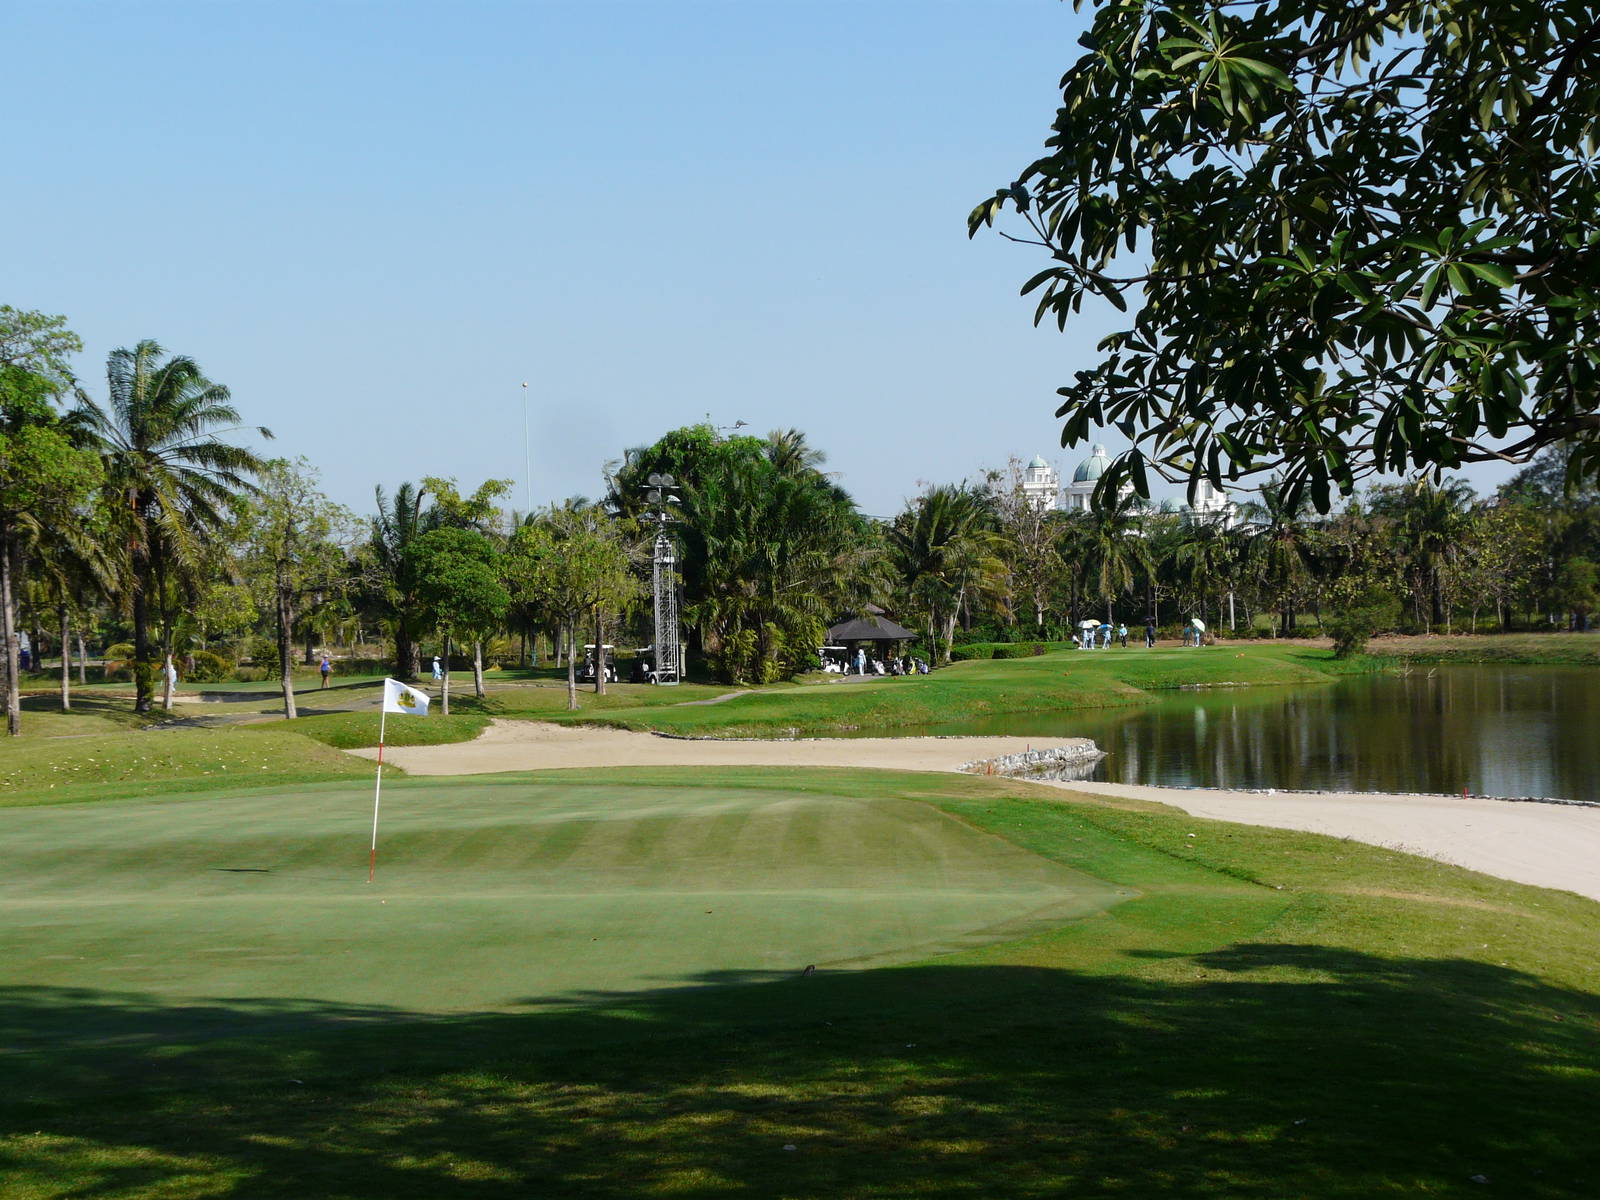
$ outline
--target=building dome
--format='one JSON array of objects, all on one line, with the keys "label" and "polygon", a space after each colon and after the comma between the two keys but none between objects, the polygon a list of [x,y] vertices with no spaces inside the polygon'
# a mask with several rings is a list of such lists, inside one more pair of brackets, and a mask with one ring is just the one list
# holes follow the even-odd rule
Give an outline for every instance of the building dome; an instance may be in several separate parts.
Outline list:
[{"label": "building dome", "polygon": [[1042,456],[1036,455],[1028,465],[1030,469],[1046,469],[1048,465]]},{"label": "building dome", "polygon": [[1077,466],[1073,476],[1073,483],[1085,483],[1099,480],[1111,463],[1103,445],[1097,444],[1093,446],[1091,455]]}]

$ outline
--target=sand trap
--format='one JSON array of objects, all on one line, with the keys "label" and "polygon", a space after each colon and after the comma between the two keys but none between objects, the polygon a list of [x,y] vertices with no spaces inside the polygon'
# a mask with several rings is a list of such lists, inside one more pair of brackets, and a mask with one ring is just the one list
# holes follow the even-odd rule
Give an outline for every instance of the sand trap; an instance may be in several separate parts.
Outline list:
[{"label": "sand trap", "polygon": [[1202,789],[1172,789],[1136,785],[1059,782],[1051,785],[1076,792],[1157,801],[1201,817],[1336,836],[1421,855],[1518,882],[1568,890],[1600,901],[1600,808],[1442,796],[1277,792],[1272,794]]},{"label": "sand trap", "polygon": [[[1177,807],[1196,816],[1331,835],[1426,856],[1518,882],[1569,890],[1600,901],[1600,809],[1443,796],[1388,796],[1364,794],[1258,793],[1094,783],[1053,783],[1078,793],[1147,799]],[[599,766],[822,766],[951,772],[964,763],[1048,746],[1069,745],[1084,739],[1031,739],[1008,737],[827,739],[803,741],[711,741],[671,739],[627,731],[498,720],[475,741],[428,747],[388,748],[386,759],[413,775],[450,775]],[[375,749],[351,752],[375,759]]]},{"label": "sand trap", "polygon": [[[953,770],[967,762],[1023,752],[1033,748],[1088,744],[1088,739],[1048,739],[1012,737],[819,739],[800,741],[722,741],[663,738],[650,734],[588,726],[563,726],[545,723],[497,720],[473,742],[385,749],[385,759],[412,775],[457,775],[512,771],[610,766],[826,766],[931,771]],[[351,750],[353,754],[376,759],[376,749]]]}]

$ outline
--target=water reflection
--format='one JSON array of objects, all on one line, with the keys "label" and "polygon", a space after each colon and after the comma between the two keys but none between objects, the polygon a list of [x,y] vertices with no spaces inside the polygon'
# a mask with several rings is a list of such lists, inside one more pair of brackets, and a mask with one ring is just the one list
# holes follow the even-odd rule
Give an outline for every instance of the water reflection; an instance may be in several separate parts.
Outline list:
[{"label": "water reflection", "polygon": [[1095,780],[1174,786],[1446,792],[1600,800],[1600,672],[1589,668],[1476,666],[1413,670],[1410,674],[1358,677],[1308,689],[1253,688],[1178,693],[1142,708],[1014,717],[921,729],[918,733],[1092,737],[1108,754],[1091,771]]}]

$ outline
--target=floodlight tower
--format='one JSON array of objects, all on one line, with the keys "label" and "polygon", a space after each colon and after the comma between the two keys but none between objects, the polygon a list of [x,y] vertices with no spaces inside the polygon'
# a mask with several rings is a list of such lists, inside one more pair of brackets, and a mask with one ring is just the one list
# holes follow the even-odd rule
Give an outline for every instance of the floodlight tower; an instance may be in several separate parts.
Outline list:
[{"label": "floodlight tower", "polygon": [[653,508],[652,516],[658,524],[653,556],[653,576],[655,680],[658,684],[675,685],[681,681],[681,652],[678,609],[675,547],[666,527],[672,518],[667,505],[678,502],[678,498],[671,490],[677,485],[671,474],[652,474],[647,479],[646,499]]}]

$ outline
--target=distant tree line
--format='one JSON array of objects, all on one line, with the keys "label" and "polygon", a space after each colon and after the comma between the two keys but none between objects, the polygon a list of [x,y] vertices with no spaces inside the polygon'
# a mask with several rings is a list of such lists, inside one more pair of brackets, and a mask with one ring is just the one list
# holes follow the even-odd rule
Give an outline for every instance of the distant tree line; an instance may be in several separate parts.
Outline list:
[{"label": "distant tree line", "polygon": [[0,663],[9,732],[20,731],[22,687],[50,677],[68,709],[74,680],[88,682],[91,646],[99,675],[131,684],[138,712],[172,707],[173,678],[270,680],[282,691],[285,716],[296,716],[295,677],[331,649],[341,670],[386,670],[409,680],[422,672],[424,650],[441,656],[447,712],[451,663],[471,666],[475,695],[484,697],[486,663],[525,664],[541,653],[563,664],[572,706],[585,643],[641,645],[650,638],[648,477],[669,472],[679,483],[667,525],[678,545],[682,613],[693,667],[729,682],[771,682],[813,669],[830,624],[880,608],[919,634],[922,654],[947,663],[963,643],[1064,640],[1085,619],[1173,624],[1198,616],[1217,632],[1329,633],[1354,647],[1370,632],[1586,627],[1600,597],[1600,492],[1567,490],[1569,448],[1554,446],[1489,498],[1450,478],[1374,486],[1326,517],[1312,511],[1307,494],[1269,482],[1228,521],[1202,513],[1165,513],[1116,491],[1083,514],[1040,508],[1025,493],[1018,464],[962,482],[928,487],[888,521],[865,517],[800,430],[727,437],[707,423],[679,428],[609,464],[601,499],[574,498],[528,514],[502,509],[509,481],[488,480],[466,494],[451,480],[429,477],[378,490],[366,519],[328,499],[310,462],[261,456],[237,443],[247,429],[226,388],[207,378],[195,361],[148,340],[110,354],[101,395],[70,375],[68,361],[81,347],[62,318],[0,306]]}]

